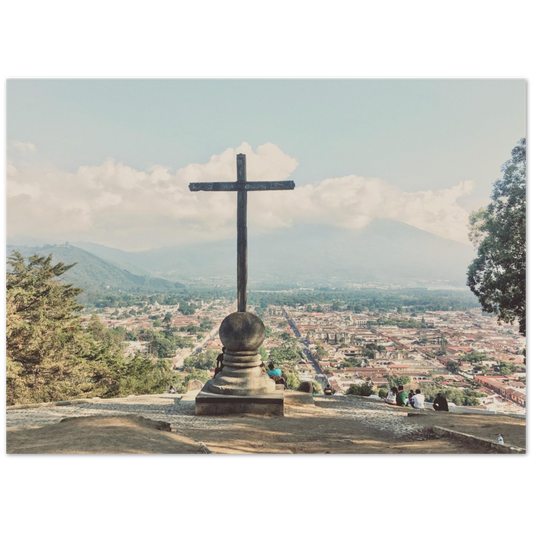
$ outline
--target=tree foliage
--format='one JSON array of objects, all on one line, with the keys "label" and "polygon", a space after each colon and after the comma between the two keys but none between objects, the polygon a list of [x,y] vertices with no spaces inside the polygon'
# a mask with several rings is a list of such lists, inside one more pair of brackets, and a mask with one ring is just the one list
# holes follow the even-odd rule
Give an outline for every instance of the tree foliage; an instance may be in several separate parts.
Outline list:
[{"label": "tree foliage", "polygon": [[283,341],[281,345],[270,349],[270,360],[278,364],[289,363],[294,363],[304,357],[303,351],[294,337],[287,336],[283,337]]},{"label": "tree foliage", "polygon": [[411,383],[411,377],[409,376],[401,376],[387,375],[386,377],[388,381],[391,388],[394,387],[398,387],[401,385],[407,385]]},{"label": "tree foliage", "polygon": [[512,152],[512,158],[502,166],[503,177],[495,182],[490,204],[485,208],[473,213],[470,217],[470,240],[478,247],[477,256],[469,267],[467,283],[473,293],[477,296],[484,311],[494,313],[500,321],[511,323],[518,320],[521,335],[525,335],[526,325],[526,140],[522,138]]},{"label": "tree foliage", "polygon": [[210,349],[197,355],[192,356],[185,358],[184,362],[184,366],[187,371],[192,371],[193,369],[206,370],[210,370],[216,368],[216,362],[219,352],[215,350]]},{"label": "tree foliage", "polygon": [[169,358],[175,356],[178,349],[194,346],[190,339],[176,334],[172,330],[172,328],[161,331],[162,330],[147,329],[143,328],[137,333],[140,340],[148,343],[148,349],[150,354],[159,358]]},{"label": "tree foliage", "polygon": [[9,268],[6,277],[6,401],[7,405],[38,402],[45,402],[92,396],[111,397],[124,394],[162,392],[170,379],[170,369],[166,363],[156,363],[139,355],[128,360],[123,356],[121,344],[124,339],[124,331],[107,330],[95,314],[91,317],[87,329],[82,326],[79,312],[82,308],[75,299],[81,290],[57,279],[73,266],[62,263],[52,264],[52,256],[33,255],[26,260],[20,253],[13,253],[8,262]]},{"label": "tree foliage", "polygon": [[431,402],[435,400],[437,393],[442,393],[448,401],[460,406],[479,406],[480,404],[479,398],[484,397],[484,394],[473,389],[453,387],[442,388],[441,386],[432,384],[422,384],[421,389],[425,396],[426,401]]},{"label": "tree foliage", "polygon": [[350,385],[350,386],[346,392],[347,395],[369,396],[375,392],[372,387],[371,383],[367,381],[367,382],[359,384],[354,384]]}]

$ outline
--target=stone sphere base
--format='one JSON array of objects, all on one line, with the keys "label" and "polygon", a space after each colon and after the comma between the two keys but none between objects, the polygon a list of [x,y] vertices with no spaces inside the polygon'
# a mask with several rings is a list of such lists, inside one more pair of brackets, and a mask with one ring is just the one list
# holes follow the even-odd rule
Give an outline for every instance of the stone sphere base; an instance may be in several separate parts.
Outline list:
[{"label": "stone sphere base", "polygon": [[261,359],[258,351],[265,337],[265,328],[258,316],[248,312],[237,312],[229,315],[225,318],[220,327],[219,333],[221,341],[224,347],[223,368],[213,379],[208,381],[203,390],[222,395],[249,396],[273,393],[275,389],[275,382],[265,373],[260,369]]}]

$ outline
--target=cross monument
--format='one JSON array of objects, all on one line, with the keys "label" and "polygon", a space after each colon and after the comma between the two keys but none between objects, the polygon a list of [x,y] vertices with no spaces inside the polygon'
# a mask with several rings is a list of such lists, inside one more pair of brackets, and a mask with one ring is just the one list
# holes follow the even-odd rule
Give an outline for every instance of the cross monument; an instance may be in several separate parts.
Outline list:
[{"label": "cross monument", "polygon": [[190,191],[230,191],[237,192],[237,292],[238,310],[225,318],[218,330],[223,347],[222,367],[213,379],[209,380],[196,398],[196,414],[263,413],[283,415],[283,393],[276,390],[275,382],[261,369],[261,357],[258,351],[265,337],[265,327],[259,317],[246,311],[247,297],[247,191],[293,190],[295,186],[293,180],[277,181],[246,181],[246,154],[237,154],[237,182],[197,182],[188,184]]},{"label": "cross monument", "polygon": [[247,303],[247,191],[293,190],[295,186],[294,181],[290,180],[278,181],[259,181],[251,182],[247,181],[246,172],[246,154],[237,154],[237,181],[233,182],[197,182],[188,184],[191,192],[204,191],[238,191],[237,204],[237,289],[238,311],[245,312]]}]

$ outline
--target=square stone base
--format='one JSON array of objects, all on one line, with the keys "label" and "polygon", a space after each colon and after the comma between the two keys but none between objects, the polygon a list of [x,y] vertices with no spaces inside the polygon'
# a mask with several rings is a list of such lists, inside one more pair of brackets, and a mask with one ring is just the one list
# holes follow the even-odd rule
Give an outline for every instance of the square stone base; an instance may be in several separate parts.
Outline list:
[{"label": "square stone base", "polygon": [[284,416],[284,397],[283,390],[277,390],[273,393],[263,395],[249,396],[242,396],[222,395],[202,391],[196,396],[195,409],[195,415],[206,415],[210,416],[217,415],[242,414],[259,414],[280,416]]}]

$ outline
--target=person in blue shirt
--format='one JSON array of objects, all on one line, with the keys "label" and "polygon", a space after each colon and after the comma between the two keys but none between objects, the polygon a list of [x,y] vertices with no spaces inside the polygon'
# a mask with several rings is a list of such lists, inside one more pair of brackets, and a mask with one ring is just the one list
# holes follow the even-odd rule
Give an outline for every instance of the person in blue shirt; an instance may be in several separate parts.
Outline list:
[{"label": "person in blue shirt", "polygon": [[269,369],[267,373],[268,373],[269,376],[274,377],[281,377],[282,375],[282,373],[280,369],[275,367],[273,363],[270,363],[268,366]]},{"label": "person in blue shirt", "polygon": [[280,385],[282,385],[285,389],[287,386],[287,382],[285,377],[280,369],[275,367],[273,363],[268,364],[268,369],[267,373],[272,380],[276,383],[276,388]]}]

